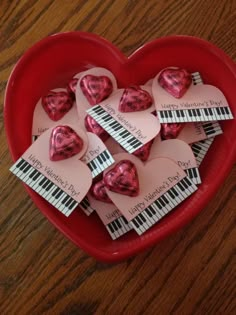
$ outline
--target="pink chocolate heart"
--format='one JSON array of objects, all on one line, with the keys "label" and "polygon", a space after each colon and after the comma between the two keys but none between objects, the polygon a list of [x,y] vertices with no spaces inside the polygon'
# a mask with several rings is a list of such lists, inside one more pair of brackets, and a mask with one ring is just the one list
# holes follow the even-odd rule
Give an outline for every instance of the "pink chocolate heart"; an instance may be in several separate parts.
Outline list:
[{"label": "pink chocolate heart", "polygon": [[82,150],[83,146],[83,141],[79,136],[71,127],[67,126],[58,126],[52,129],[50,140],[50,160],[55,161],[63,160],[71,157],[77,154]]},{"label": "pink chocolate heart", "polygon": [[139,193],[139,183],[137,171],[136,166],[129,160],[123,160],[119,162],[118,162],[114,168],[113,168],[104,175],[104,181],[106,188],[114,192],[125,195],[132,196],[137,196]]},{"label": "pink chocolate heart", "polygon": [[85,121],[85,126],[86,130],[95,134],[103,141],[105,142],[109,137],[110,135],[94,120],[91,116],[87,115],[86,114]]},{"label": "pink chocolate heart", "polygon": [[143,146],[132,153],[134,155],[144,162],[147,161],[148,157],[149,157],[151,148],[153,143],[153,140],[150,141],[144,145]]},{"label": "pink chocolate heart", "polygon": [[153,100],[150,94],[146,91],[142,89],[138,86],[132,86],[130,87],[125,89],[121,98],[119,105],[119,111],[122,112],[133,112],[145,110],[151,106],[153,102]]},{"label": "pink chocolate heart", "polygon": [[97,200],[102,201],[108,203],[112,203],[112,202],[108,195],[105,189],[105,184],[103,179],[102,179],[91,186],[90,191],[91,195]]},{"label": "pink chocolate heart", "polygon": [[187,70],[178,68],[179,69],[166,68],[161,72],[159,76],[158,81],[161,87],[163,88],[169,93],[176,98],[181,98],[186,92],[190,86],[192,82],[192,79],[191,75]]},{"label": "pink chocolate heart", "polygon": [[80,84],[81,89],[83,93],[87,99],[90,104],[91,105],[95,105],[99,103],[105,99],[111,94],[113,90],[113,86],[111,81],[109,77],[105,76],[86,75],[81,79]]},{"label": "pink chocolate heart", "polygon": [[161,125],[161,130],[160,132],[162,141],[163,140],[173,139],[177,138],[177,137],[182,129],[184,128],[185,124],[186,123],[164,123],[162,124]]},{"label": "pink chocolate heart", "polygon": [[47,113],[51,120],[56,121],[60,120],[72,107],[73,105],[73,99],[68,92],[62,91],[58,92],[50,91],[46,96],[42,97],[42,105],[46,113]]}]

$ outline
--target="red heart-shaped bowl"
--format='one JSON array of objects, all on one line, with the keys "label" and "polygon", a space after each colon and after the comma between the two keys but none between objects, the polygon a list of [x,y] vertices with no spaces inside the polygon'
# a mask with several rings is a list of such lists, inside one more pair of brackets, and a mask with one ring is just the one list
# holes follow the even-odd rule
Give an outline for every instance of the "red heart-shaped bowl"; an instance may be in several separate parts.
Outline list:
[{"label": "red heart-shaped bowl", "polygon": [[[155,40],[141,47],[128,58],[109,42],[102,38],[93,34],[77,32],[68,32],[54,35],[46,38],[37,43],[24,54],[13,70],[7,85],[5,100],[5,125],[10,151],[15,162],[31,144],[31,132],[34,107],[39,98],[51,89],[64,86],[74,74],[94,66],[104,67],[113,72],[117,79],[120,87],[132,84],[142,84],[155,75],[162,69],[168,66],[177,66],[185,68],[192,72],[199,71],[205,82],[219,87],[227,98],[233,112],[236,116],[236,67],[232,60],[222,51],[213,45],[201,39],[184,36],[172,36]],[[235,160],[236,144],[234,140],[236,133],[235,120],[222,123],[224,133],[216,138],[200,169],[203,181],[197,192],[179,206],[141,237],[132,232],[115,241],[111,240],[106,230],[96,215],[86,216],[80,211],[75,211],[68,219],[27,186],[27,191],[39,209],[55,226],[78,246],[97,259],[106,262],[116,262],[127,258],[151,246],[183,226],[202,210],[215,193],[229,172]]]}]

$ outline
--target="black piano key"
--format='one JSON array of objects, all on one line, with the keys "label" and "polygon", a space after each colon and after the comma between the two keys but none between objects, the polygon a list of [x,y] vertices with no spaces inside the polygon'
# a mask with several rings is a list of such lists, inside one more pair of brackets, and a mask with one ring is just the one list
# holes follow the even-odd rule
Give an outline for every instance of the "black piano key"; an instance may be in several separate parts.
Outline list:
[{"label": "black piano key", "polygon": [[164,196],[166,195],[162,195],[162,197],[165,203],[168,204],[169,202],[169,200]]},{"label": "black piano key", "polygon": [[92,160],[90,163],[93,168],[94,171],[97,167],[94,161]]},{"label": "black piano key", "polygon": [[53,186],[54,186],[53,182],[49,182],[51,183],[46,187],[46,191],[49,191],[52,187]]},{"label": "black piano key", "polygon": [[77,203],[78,202],[74,200],[69,206],[68,208],[69,210],[73,209],[73,208]]},{"label": "black piano key", "polygon": [[171,190],[174,194],[177,198],[179,195],[175,188],[173,187],[172,186]]},{"label": "black piano key", "polygon": [[181,117],[180,112],[179,110],[176,110],[176,114],[179,119]]},{"label": "black piano key", "polygon": [[133,141],[135,144],[138,140],[137,139],[133,137],[134,138],[132,138],[128,140],[127,139],[127,143],[130,143],[130,145]]},{"label": "black piano key", "polygon": [[110,120],[111,119],[113,118],[108,114],[104,116],[103,115],[102,120],[104,120],[106,122]]},{"label": "black piano key", "polygon": [[118,226],[118,228],[120,228],[121,230],[122,226],[119,221],[118,219],[115,221]]},{"label": "black piano key", "polygon": [[121,125],[116,126],[114,129],[113,127],[114,131],[117,131],[123,128]]},{"label": "black piano key", "polygon": [[168,111],[169,117],[172,118],[173,118],[173,116],[172,111]]},{"label": "black piano key", "polygon": [[40,187],[41,186],[47,181],[47,178],[45,176],[39,183]]},{"label": "black piano key", "polygon": [[171,198],[174,199],[175,197],[175,196],[171,189],[168,191],[168,192]]},{"label": "black piano key", "polygon": [[194,145],[193,144],[194,148],[199,149],[197,150],[201,151],[201,147],[199,145],[195,144]]},{"label": "black piano key", "polygon": [[115,231],[112,224],[110,223],[107,225],[112,233],[116,232]]},{"label": "black piano key", "polygon": [[181,184],[185,187],[183,188],[188,189],[188,185],[186,183],[184,179],[182,179],[181,182]]},{"label": "black piano key", "polygon": [[137,139],[137,142],[131,144],[131,146],[134,148],[138,148],[136,147],[140,146],[141,142],[140,143]]},{"label": "black piano key", "polygon": [[144,222],[146,222],[146,220],[142,213],[140,213],[139,216],[142,220]]},{"label": "black piano key", "polygon": [[63,192],[60,188],[59,191],[55,196],[55,199],[58,199],[63,193]]},{"label": "black piano key", "polygon": [[105,162],[107,161],[107,158],[106,158],[104,153],[100,154],[100,156],[104,163]]},{"label": "black piano key", "polygon": [[41,173],[37,171],[37,172],[32,179],[34,182],[41,174]]},{"label": "black piano key", "polygon": [[[188,177],[185,177],[185,182],[187,183],[188,187],[192,186],[192,182],[190,181]],[[196,171],[196,175],[197,174],[196,168],[194,168],[192,169]],[[197,177],[198,176],[196,176],[196,177]]]},{"label": "black piano key", "polygon": [[95,113],[100,114],[104,113],[105,111],[102,107],[98,106],[97,106],[92,109]]},{"label": "black piano key", "polygon": [[192,117],[193,115],[193,113],[191,109],[187,112],[189,112],[189,116]]},{"label": "black piano key", "polygon": [[162,205],[160,204],[159,199],[155,201],[154,204],[161,210],[162,209]]},{"label": "black piano key", "polygon": [[180,113],[181,117],[185,118],[183,117],[185,117],[184,112],[183,110],[180,110]]},{"label": "black piano key", "polygon": [[196,110],[194,109],[192,109],[193,116],[196,117],[197,115]]},{"label": "black piano key", "polygon": [[179,181],[178,186],[181,190],[181,191],[185,191],[185,189],[183,185],[182,186],[182,182],[180,182]]},{"label": "black piano key", "polygon": [[160,111],[161,118],[164,118],[164,111]]},{"label": "black piano key", "polygon": [[98,160],[100,164],[103,164],[103,162],[99,154],[97,157],[97,161]]},{"label": "black piano key", "polygon": [[113,128],[114,127],[118,124],[116,121],[113,121],[108,125]]},{"label": "black piano key", "polygon": [[38,171],[35,169],[34,170],[29,176],[29,178],[35,177],[34,176],[34,174],[35,176]]},{"label": "black piano key", "polygon": [[140,225],[144,224],[143,223],[141,219],[140,220],[139,215],[135,218],[139,224]]},{"label": "black piano key", "polygon": [[92,173],[93,169],[93,168],[91,164],[89,162],[87,165]]},{"label": "black piano key", "polygon": [[219,109],[217,106],[216,110],[218,115],[221,115],[220,107]]},{"label": "black piano key", "polygon": [[230,112],[228,107],[224,107],[225,111],[227,115],[230,115]]},{"label": "black piano key", "polygon": [[163,201],[162,196],[158,199],[158,200],[162,206],[163,207],[165,207],[165,202]]},{"label": "black piano key", "polygon": [[192,170],[194,178],[197,178],[198,176],[196,169],[197,168],[192,168]]},{"label": "black piano key", "polygon": [[149,208],[146,208],[146,212],[149,217],[152,217],[153,215],[151,211],[150,212]]},{"label": "black piano key", "polygon": [[167,111],[164,111],[164,117],[167,118],[168,118],[168,114]]},{"label": "black piano key", "polygon": [[208,115],[209,117],[210,113],[207,108],[203,108],[204,113],[207,117]]},{"label": "black piano key", "polygon": [[67,202],[70,197],[68,194],[61,202],[63,204],[65,204]]},{"label": "black piano key", "polygon": [[118,227],[116,223],[116,221],[114,221],[112,222],[114,230],[117,231],[118,231]]},{"label": "black piano key", "polygon": [[110,157],[107,151],[105,150],[103,153],[107,159],[110,159]]},{"label": "black piano key", "polygon": [[61,188],[57,187],[52,194],[53,198],[60,190],[60,189]]},{"label": "black piano key", "polygon": [[156,215],[156,212],[152,205],[151,206],[150,205],[148,209],[153,213],[151,214]]},{"label": "black piano key", "polygon": [[200,118],[201,114],[200,109],[196,109],[197,116],[199,116]]},{"label": "black piano key", "polygon": [[136,219],[135,217],[132,221],[137,229],[140,227],[138,226],[140,226],[136,220]]},{"label": "black piano key", "polygon": [[119,135],[120,136],[123,138],[126,138],[129,134],[130,133],[126,130],[122,131]]},{"label": "black piano key", "polygon": [[23,171],[24,169],[28,164],[25,160],[24,163],[20,166],[20,170]]},{"label": "black piano key", "polygon": [[42,187],[44,190],[50,182],[50,180],[48,180],[45,182],[44,183]]},{"label": "black piano key", "polygon": [[20,168],[20,166],[24,163],[26,162],[22,159],[16,164],[16,168]]}]

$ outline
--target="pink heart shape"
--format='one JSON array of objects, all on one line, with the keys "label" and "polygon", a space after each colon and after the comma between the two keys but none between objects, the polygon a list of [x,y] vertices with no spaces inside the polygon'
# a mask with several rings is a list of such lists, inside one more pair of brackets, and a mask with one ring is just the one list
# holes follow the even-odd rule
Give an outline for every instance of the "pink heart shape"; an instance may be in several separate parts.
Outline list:
[{"label": "pink heart shape", "polygon": [[125,89],[119,104],[119,111],[124,112],[132,112],[141,111],[147,109],[152,106],[153,101],[151,95],[146,91],[142,89],[138,86],[132,86],[130,87]]},{"label": "pink heart shape", "polygon": [[184,69],[177,69],[167,68],[162,71],[159,76],[158,81],[161,86],[169,93],[173,96],[177,98],[181,98],[186,92],[190,86],[192,82],[192,79],[191,74]]},{"label": "pink heart shape", "polygon": [[106,76],[102,76],[86,75],[81,79],[80,84],[81,89],[83,93],[87,99],[91,106],[99,103],[105,99],[111,94],[113,90],[113,86],[111,80]]},{"label": "pink heart shape", "polygon": [[132,196],[137,196],[139,193],[139,183],[137,171],[135,166],[131,161],[127,160],[122,160],[113,168],[106,173],[103,178],[105,185],[110,191],[116,192],[123,195]]},{"label": "pink heart shape", "polygon": [[71,157],[81,152],[81,151],[83,147],[83,141],[79,136],[71,127],[67,126],[58,126],[52,129],[50,140],[50,159],[53,161],[57,161],[66,159]]},{"label": "pink heart shape", "polygon": [[48,115],[53,121],[57,121],[59,120],[72,108],[73,104],[73,100],[69,94],[69,93],[61,91],[59,92],[50,91],[46,96],[42,97],[42,105],[44,109]]}]

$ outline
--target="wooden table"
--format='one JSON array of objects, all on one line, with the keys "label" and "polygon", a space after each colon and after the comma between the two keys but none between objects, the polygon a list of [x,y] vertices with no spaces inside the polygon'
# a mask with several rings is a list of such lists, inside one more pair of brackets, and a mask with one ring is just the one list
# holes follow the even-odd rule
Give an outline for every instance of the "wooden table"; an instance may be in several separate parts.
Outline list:
[{"label": "wooden table", "polygon": [[4,130],[2,113],[4,92],[9,74],[17,60],[32,44],[49,34],[71,30],[82,30],[96,33],[103,36],[112,42],[128,55],[145,42],[168,34],[186,34],[201,37],[214,43],[236,60],[236,2],[232,0],[198,0],[180,1],[176,0],[154,1],[115,1],[105,0],[101,1],[25,0],[2,0],[0,4],[0,93],[1,98],[0,129],[0,167],[1,171],[0,194],[0,314],[81,314],[209,314],[235,314],[236,310],[235,252],[236,234],[235,224],[236,192],[236,166],[232,171],[212,201],[193,222],[152,249],[115,266],[100,263],[89,257],[60,234],[44,217],[31,201],[20,182],[8,170],[12,162],[8,150]]}]

